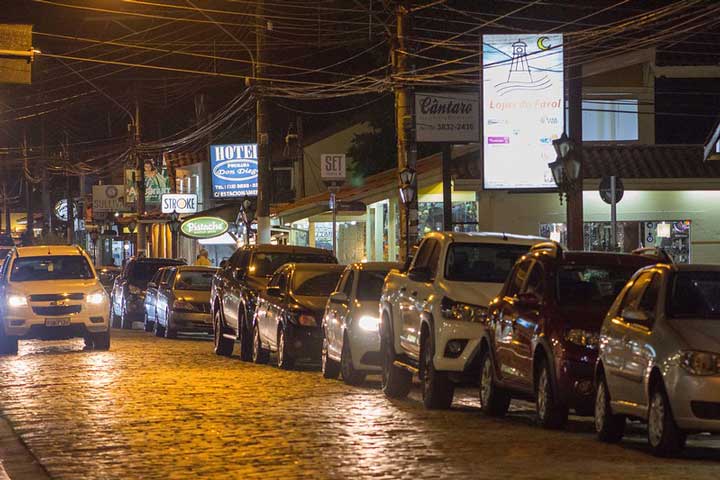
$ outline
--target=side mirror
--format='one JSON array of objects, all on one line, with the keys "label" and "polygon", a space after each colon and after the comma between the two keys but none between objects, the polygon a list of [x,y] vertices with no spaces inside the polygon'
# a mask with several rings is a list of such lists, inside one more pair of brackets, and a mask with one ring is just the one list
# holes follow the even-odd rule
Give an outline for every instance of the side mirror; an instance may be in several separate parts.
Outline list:
[{"label": "side mirror", "polygon": [[282,292],[280,288],[276,286],[266,287],[266,294],[271,297],[282,297]]},{"label": "side mirror", "polygon": [[347,304],[349,300],[347,296],[344,292],[334,292],[329,296],[330,303],[343,304]]},{"label": "side mirror", "polygon": [[542,302],[539,296],[534,293],[524,292],[525,293],[520,293],[517,297],[516,303],[520,306],[524,308],[536,308],[540,306]]},{"label": "side mirror", "polygon": [[650,324],[651,318],[645,311],[635,308],[628,307],[628,308],[623,309],[621,315],[624,320],[631,323],[644,324]]},{"label": "side mirror", "polygon": [[154,282],[148,282],[147,286],[148,290],[150,288],[156,288],[159,286]]},{"label": "side mirror", "polygon": [[428,267],[422,266],[424,267],[416,267],[409,270],[408,274],[408,278],[413,281],[425,283],[430,282],[431,278],[431,272]]}]

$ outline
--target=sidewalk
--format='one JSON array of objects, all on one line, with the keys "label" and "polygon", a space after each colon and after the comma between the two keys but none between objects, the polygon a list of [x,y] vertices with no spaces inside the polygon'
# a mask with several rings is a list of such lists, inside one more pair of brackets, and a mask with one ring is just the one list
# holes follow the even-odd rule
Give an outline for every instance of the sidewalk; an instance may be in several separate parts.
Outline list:
[{"label": "sidewalk", "polygon": [[50,478],[44,468],[40,465],[32,454],[20,440],[14,432],[12,428],[5,418],[0,416],[0,480],[45,480]]}]

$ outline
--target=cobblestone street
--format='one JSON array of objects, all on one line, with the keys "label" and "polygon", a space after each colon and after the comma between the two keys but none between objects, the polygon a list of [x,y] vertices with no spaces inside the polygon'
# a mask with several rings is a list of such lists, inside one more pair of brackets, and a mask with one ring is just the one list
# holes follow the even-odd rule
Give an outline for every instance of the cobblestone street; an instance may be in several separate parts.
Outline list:
[{"label": "cobblestone street", "polygon": [[350,388],[340,382],[324,380],[316,368],[288,372],[213,355],[211,341],[192,339],[169,341],[138,332],[115,331],[110,352],[82,352],[82,342],[21,342],[19,356],[0,358],[0,407],[3,415],[53,479],[304,478],[451,478],[461,475],[472,478],[576,478],[581,473],[593,478],[673,479],[680,478],[717,478],[720,467],[720,442],[717,437],[692,437],[683,459],[659,460],[648,454],[643,430],[638,429],[618,447],[596,442],[589,419],[573,419],[568,432],[546,432],[535,426],[529,404],[516,403],[510,418],[499,420],[484,417],[475,407],[473,391],[463,392],[451,412],[424,411],[415,392],[411,401],[391,402],[383,396],[376,381],[362,388]]}]

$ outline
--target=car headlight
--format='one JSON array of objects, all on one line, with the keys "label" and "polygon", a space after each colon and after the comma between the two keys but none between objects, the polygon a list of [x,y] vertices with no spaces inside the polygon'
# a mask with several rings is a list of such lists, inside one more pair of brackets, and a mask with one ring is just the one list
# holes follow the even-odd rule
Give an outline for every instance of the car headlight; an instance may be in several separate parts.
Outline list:
[{"label": "car headlight", "polygon": [[138,287],[134,285],[130,284],[128,288],[130,294],[133,295],[141,295],[143,294],[143,290]]},{"label": "car headlight", "polygon": [[488,308],[483,306],[474,305],[456,301],[446,297],[443,297],[441,304],[441,313],[444,318],[457,321],[480,322],[484,321],[487,315]]},{"label": "car headlight", "polygon": [[698,351],[686,351],[681,353],[681,359],[680,364],[686,371],[692,375],[704,376],[720,374],[720,354]]},{"label": "car headlight", "polygon": [[97,291],[87,295],[85,298],[87,303],[90,304],[94,305],[98,305],[102,304],[105,300],[106,299],[106,295],[104,291]]},{"label": "car headlight", "polygon": [[191,303],[184,300],[178,299],[173,302],[173,310],[177,310],[194,311],[196,310],[195,306]]},{"label": "car headlight", "polygon": [[28,305],[27,299],[25,296],[17,295],[9,295],[7,299],[7,303],[8,307],[15,308],[26,306]]},{"label": "car headlight", "polygon": [[379,329],[379,325],[380,321],[379,318],[370,316],[361,316],[358,322],[358,326],[363,330],[371,332],[377,332]]},{"label": "car headlight", "polygon": [[576,345],[592,349],[597,349],[599,342],[599,333],[587,330],[579,329],[569,329],[565,335],[565,340]]}]

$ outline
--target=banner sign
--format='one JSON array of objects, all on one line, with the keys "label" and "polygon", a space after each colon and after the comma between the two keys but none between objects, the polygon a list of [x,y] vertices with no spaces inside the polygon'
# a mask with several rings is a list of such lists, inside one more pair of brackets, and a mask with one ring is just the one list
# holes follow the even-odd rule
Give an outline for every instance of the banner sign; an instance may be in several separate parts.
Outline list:
[{"label": "banner sign", "polygon": [[197,212],[197,194],[163,194],[161,201],[161,213],[173,213],[184,214]]},{"label": "banner sign", "polygon": [[[145,192],[145,205],[146,209],[155,209],[159,207],[162,195],[171,191],[169,177],[166,166],[157,163],[151,159],[146,159],[143,161]],[[127,205],[135,207],[137,194],[137,182],[140,172],[134,169],[125,169],[125,201]]]},{"label": "banner sign", "polygon": [[479,141],[479,95],[475,93],[447,92],[440,92],[436,93],[415,93],[416,138],[418,142],[433,142],[466,143]]},{"label": "banner sign", "polygon": [[211,145],[210,150],[213,196],[215,198],[228,198],[248,196],[258,196],[258,151],[257,144],[230,144],[228,145]]},{"label": "banner sign", "polygon": [[216,237],[227,232],[229,226],[228,222],[221,218],[217,217],[203,216],[205,217],[200,217],[189,219],[181,223],[180,229],[183,234],[188,237],[193,238],[203,239]]},{"label": "banner sign", "polygon": [[551,140],[558,139],[564,130],[564,93],[563,36],[559,34],[538,35],[528,34],[486,35],[482,36],[483,80],[483,103],[484,189],[531,189],[556,187],[548,163],[555,160],[556,155]]},{"label": "banner sign", "polygon": [[320,166],[321,168],[321,179],[325,182],[338,182],[343,183],[346,179],[346,154],[321,154]]},{"label": "banner sign", "polygon": [[109,212],[123,212],[127,210],[124,197],[125,195],[125,190],[123,185],[92,185],[92,209],[94,213]]}]

